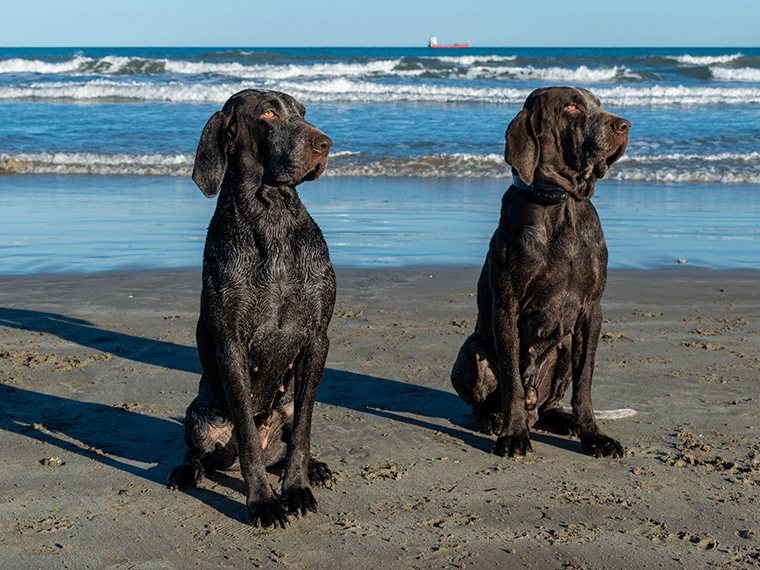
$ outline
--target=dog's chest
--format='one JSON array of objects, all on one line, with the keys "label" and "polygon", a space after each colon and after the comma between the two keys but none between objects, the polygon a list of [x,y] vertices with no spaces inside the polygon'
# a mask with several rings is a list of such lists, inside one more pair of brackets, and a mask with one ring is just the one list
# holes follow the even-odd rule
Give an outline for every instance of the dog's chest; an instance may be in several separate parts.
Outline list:
[{"label": "dog's chest", "polygon": [[541,338],[557,335],[561,337],[572,330],[579,316],[600,300],[605,282],[607,253],[603,235],[598,220],[590,225],[560,224],[552,231],[545,226],[525,226],[521,240],[522,250],[522,263],[512,263],[512,277],[521,296],[521,328],[524,334]]},{"label": "dog's chest", "polygon": [[250,302],[247,310],[251,327],[251,334],[263,342],[270,336],[276,343],[288,338],[294,341],[307,335],[307,331],[312,330],[318,323],[322,302],[319,283],[313,279],[290,273],[279,275],[274,273],[261,282],[253,284]]},{"label": "dog's chest", "polygon": [[319,301],[312,298],[304,288],[280,284],[276,286],[270,286],[260,291],[257,300],[248,308],[247,323],[248,333],[247,346],[251,386],[251,393],[254,409],[260,412],[268,409],[273,405],[273,401],[284,397],[291,388],[292,377],[313,334],[318,321]]}]

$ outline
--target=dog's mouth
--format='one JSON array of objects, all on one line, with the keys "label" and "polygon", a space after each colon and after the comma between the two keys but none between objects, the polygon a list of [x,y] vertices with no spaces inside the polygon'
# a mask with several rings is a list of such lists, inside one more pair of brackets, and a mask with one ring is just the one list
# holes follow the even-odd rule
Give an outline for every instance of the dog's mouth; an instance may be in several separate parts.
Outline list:
[{"label": "dog's mouth", "polygon": [[622,143],[615,151],[612,155],[607,158],[604,165],[608,168],[622,157],[627,147],[627,138],[626,142]]},{"label": "dog's mouth", "polygon": [[303,163],[299,166],[292,165],[287,171],[273,177],[276,185],[289,185],[293,184],[297,185],[303,182],[315,180],[321,176],[325,169],[327,164],[327,154],[315,153],[307,163]]},{"label": "dog's mouth", "polygon": [[589,179],[592,173],[598,179],[602,179],[606,174],[610,167],[622,157],[627,147],[627,142],[624,142],[613,151],[607,158],[600,160],[596,163],[586,168],[583,174],[584,179]]},{"label": "dog's mouth", "polygon": [[309,171],[303,179],[305,181],[311,181],[315,180],[321,176],[324,171],[326,167],[327,161],[327,156],[319,156],[317,161],[313,168]]}]

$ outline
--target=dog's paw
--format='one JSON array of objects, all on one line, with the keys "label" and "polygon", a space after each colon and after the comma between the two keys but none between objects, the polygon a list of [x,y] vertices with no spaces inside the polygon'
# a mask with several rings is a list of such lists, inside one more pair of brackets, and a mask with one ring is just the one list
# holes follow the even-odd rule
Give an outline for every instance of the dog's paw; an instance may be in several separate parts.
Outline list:
[{"label": "dog's paw", "polygon": [[205,473],[200,461],[195,461],[191,463],[185,463],[172,469],[168,479],[167,487],[172,490],[183,490],[195,488],[201,483]]},{"label": "dog's paw", "polygon": [[501,436],[497,439],[493,449],[493,453],[501,457],[505,457],[524,456],[533,451],[527,430],[523,433],[513,435]]},{"label": "dog's paw", "polygon": [[333,488],[334,477],[332,472],[326,463],[321,462],[312,457],[309,461],[308,470],[309,483],[313,486],[321,486],[329,488]]},{"label": "dog's paw", "polygon": [[309,512],[316,512],[317,508],[317,502],[310,488],[306,486],[304,487],[296,487],[287,491],[283,490],[281,499],[281,503],[285,505],[289,513],[298,516],[304,516]]},{"label": "dog's paw", "polygon": [[252,526],[265,528],[273,526],[274,527],[279,526],[284,529],[287,525],[289,521],[288,516],[285,510],[275,497],[267,499],[249,502],[247,505],[247,510],[246,523]]},{"label": "dog's paw", "polygon": [[586,454],[597,458],[604,457],[621,458],[624,454],[624,448],[618,441],[604,434],[600,433],[594,435],[581,437],[581,442]]}]

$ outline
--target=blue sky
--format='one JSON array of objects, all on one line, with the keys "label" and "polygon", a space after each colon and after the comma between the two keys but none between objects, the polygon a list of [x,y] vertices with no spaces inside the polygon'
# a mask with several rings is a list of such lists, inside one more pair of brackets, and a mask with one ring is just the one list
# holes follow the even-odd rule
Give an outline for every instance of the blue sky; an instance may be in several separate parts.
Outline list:
[{"label": "blue sky", "polygon": [[2,47],[61,46],[190,46],[219,47],[348,46],[424,46],[432,34],[442,43],[472,42],[473,46],[545,47],[570,46],[757,47],[760,43],[760,0],[724,0],[717,2],[648,0],[626,1],[574,0],[556,1],[526,0],[217,0],[202,2],[198,0],[107,1],[97,0],[14,0],[3,8]]}]

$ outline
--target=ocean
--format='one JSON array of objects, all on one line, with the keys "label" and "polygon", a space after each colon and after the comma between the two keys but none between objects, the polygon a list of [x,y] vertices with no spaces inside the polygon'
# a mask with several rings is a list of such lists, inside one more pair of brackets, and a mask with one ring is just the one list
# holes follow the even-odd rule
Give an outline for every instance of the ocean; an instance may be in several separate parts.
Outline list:
[{"label": "ocean", "polygon": [[197,140],[206,121],[235,92],[247,88],[287,91],[307,106],[307,118],[335,141],[327,170],[320,180],[299,186],[300,195],[324,232],[335,263],[356,266],[456,263],[479,265],[497,221],[500,197],[509,185],[509,169],[503,161],[504,130],[532,89],[548,85],[574,85],[592,90],[607,109],[632,121],[629,150],[598,185],[595,199],[610,248],[610,266],[649,268],[682,260],[716,269],[760,267],[760,48],[592,48],[473,48],[465,49],[395,48],[0,48],[0,177],[0,273],[199,266],[206,225],[214,207],[189,181]]}]

